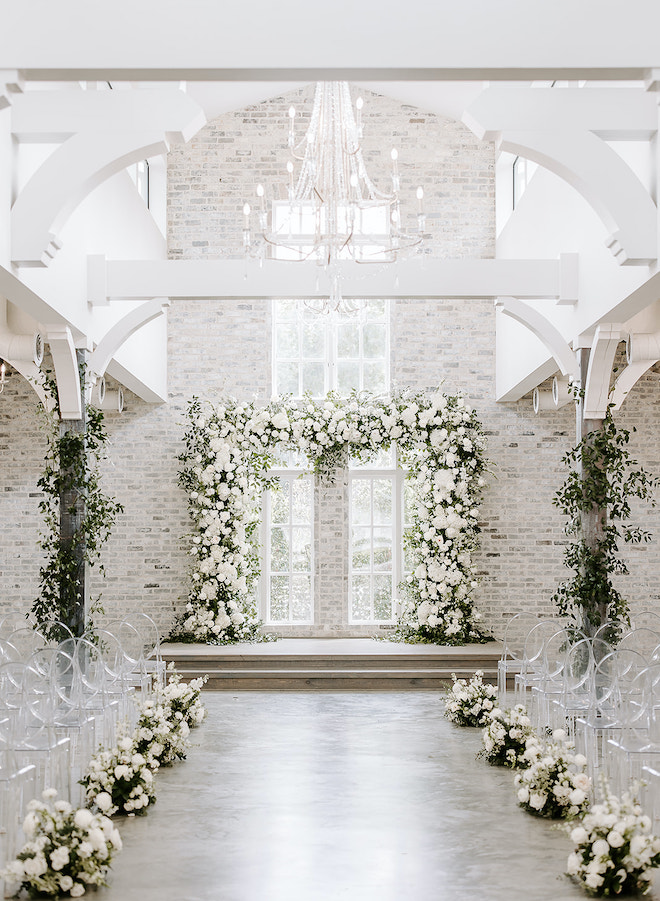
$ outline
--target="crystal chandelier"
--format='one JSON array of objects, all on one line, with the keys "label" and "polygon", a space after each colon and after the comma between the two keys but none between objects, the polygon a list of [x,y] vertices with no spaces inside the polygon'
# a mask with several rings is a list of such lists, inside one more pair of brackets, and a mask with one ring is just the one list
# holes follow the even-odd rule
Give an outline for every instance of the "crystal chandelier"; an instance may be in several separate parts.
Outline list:
[{"label": "crystal chandelier", "polygon": [[[288,178],[287,199],[274,201],[269,216],[262,184],[257,187],[259,228],[261,250],[268,247],[270,258],[299,262],[313,260],[328,270],[330,281],[330,297],[309,300],[308,307],[320,312],[356,312],[360,303],[342,298],[339,264],[343,260],[359,263],[392,263],[403,253],[421,243],[424,231],[423,188],[417,188],[418,211],[416,234],[402,231],[399,199],[400,181],[396,148],[391,151],[391,190],[388,194],[378,189],[368,175],[362,153],[362,98],[357,99],[355,116],[347,82],[318,82],[316,88],[310,124],[302,140],[296,142],[295,127],[296,109],[290,106],[288,146],[292,157],[287,164]],[[250,205],[244,205],[244,248],[251,253],[253,246],[250,224]],[[296,179],[294,162],[301,166]]]}]

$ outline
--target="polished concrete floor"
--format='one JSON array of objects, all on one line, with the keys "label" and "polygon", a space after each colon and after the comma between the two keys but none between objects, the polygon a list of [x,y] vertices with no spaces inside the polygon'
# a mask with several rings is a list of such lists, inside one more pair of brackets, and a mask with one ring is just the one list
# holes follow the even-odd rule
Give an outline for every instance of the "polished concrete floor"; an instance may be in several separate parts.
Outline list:
[{"label": "polished concrete floor", "polygon": [[349,692],[341,693],[205,692],[210,717],[192,736],[195,744],[187,760],[157,775],[158,802],[147,817],[119,821],[125,848],[115,859],[111,887],[101,893],[107,901],[443,901],[561,901],[587,897],[563,873],[570,842],[548,822],[533,818],[517,808],[511,773],[474,759],[481,745],[480,730],[455,728],[442,717],[443,697],[435,692]]}]

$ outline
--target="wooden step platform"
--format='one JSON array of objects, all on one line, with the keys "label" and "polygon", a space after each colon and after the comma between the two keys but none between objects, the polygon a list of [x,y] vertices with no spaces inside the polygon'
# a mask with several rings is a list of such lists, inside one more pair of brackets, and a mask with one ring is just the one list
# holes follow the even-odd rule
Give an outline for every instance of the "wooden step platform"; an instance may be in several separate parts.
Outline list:
[{"label": "wooden step platform", "polygon": [[469,678],[478,670],[483,671],[485,680],[497,684],[497,663],[503,649],[499,641],[455,647],[428,645],[414,645],[364,638],[309,639],[305,638],[290,638],[270,643],[244,644],[220,647],[197,644],[163,644],[162,658],[173,662],[178,672],[187,680],[208,674],[207,689],[230,690],[440,690],[451,684],[453,672],[458,678]]}]

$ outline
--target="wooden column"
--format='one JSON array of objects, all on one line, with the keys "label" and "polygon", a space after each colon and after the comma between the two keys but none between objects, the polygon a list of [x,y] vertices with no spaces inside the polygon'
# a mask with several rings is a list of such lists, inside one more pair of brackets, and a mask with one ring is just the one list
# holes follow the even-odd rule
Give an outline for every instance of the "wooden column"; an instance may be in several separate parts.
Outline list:
[{"label": "wooden column", "polygon": [[[607,509],[593,504],[590,509],[582,511],[580,524],[582,537],[586,545],[591,549],[595,548],[603,533],[603,528],[607,518]],[[576,406],[576,438],[578,443],[584,440],[588,434],[602,430],[604,419],[583,419],[584,402],[582,398]],[[580,374],[580,383],[583,390],[586,386],[590,352],[590,348],[581,348],[577,352],[579,358]],[[607,619],[608,598],[598,599],[598,607],[601,623]],[[582,627],[587,635],[592,635],[598,627],[589,622],[587,618],[583,617]],[[578,462],[580,478],[585,478],[581,458]]]},{"label": "wooden column", "polygon": [[[74,549],[72,563],[75,569],[74,589],[62,587],[60,597],[62,609],[67,611],[66,624],[76,636],[81,636],[85,630],[88,589],[86,575],[85,550],[84,543],[79,542]],[[63,550],[71,549],[75,535],[79,531],[85,515],[85,499],[82,493],[75,488],[62,491],[60,495],[60,544]],[[86,428],[86,409],[83,376],[86,351],[77,350],[78,362],[81,368],[82,416],[81,420],[61,420],[60,425],[60,437],[70,433],[84,435]]]}]

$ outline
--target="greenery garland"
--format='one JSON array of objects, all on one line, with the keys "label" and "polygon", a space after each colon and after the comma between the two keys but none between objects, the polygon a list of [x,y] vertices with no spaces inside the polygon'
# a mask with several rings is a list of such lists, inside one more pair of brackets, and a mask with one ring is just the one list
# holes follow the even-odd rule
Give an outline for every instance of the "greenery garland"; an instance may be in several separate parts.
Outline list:
[{"label": "greenery garland", "polygon": [[[655,505],[653,494],[660,481],[646,472],[631,456],[627,448],[631,432],[617,427],[609,406],[601,429],[591,431],[561,459],[566,465],[574,467],[553,499],[553,503],[569,518],[564,531],[573,538],[565,550],[564,564],[574,571],[574,576],[560,584],[553,597],[561,613],[571,615],[588,631],[593,631],[607,620],[627,620],[629,612],[628,603],[614,585],[611,577],[629,573],[619,549],[620,542],[637,544],[651,540],[651,532],[625,523],[631,516],[631,499],[636,498]],[[584,528],[584,516],[595,513],[597,517],[597,535],[586,536]]]},{"label": "greenery garland", "polygon": [[[44,411],[47,446],[45,457],[45,468],[37,484],[44,494],[38,506],[45,522],[39,545],[47,557],[40,569],[40,594],[31,607],[37,623],[47,624],[55,620],[75,627],[78,632],[89,625],[81,623],[79,614],[83,606],[84,566],[98,563],[102,546],[109,536],[118,514],[123,513],[123,505],[101,491],[99,464],[104,457],[107,440],[102,411],[87,405],[84,431],[61,430],[56,381],[48,374],[44,379],[44,387],[55,403],[52,411]],[[60,516],[63,498],[68,498],[68,512],[81,514],[71,538],[65,541],[61,534]],[[90,614],[102,612],[98,597],[90,607]],[[84,367],[81,367],[81,381],[84,385]],[[103,565],[99,564],[99,572],[104,573]]]},{"label": "greenery garland", "polygon": [[270,483],[269,471],[279,450],[295,448],[305,454],[315,474],[331,480],[351,456],[367,461],[396,441],[401,462],[409,469],[409,483],[413,490],[412,523],[405,541],[414,566],[403,587],[405,597],[397,637],[405,640],[456,644],[484,640],[470,596],[476,585],[472,562],[478,531],[478,502],[484,482],[483,436],[476,415],[461,399],[436,392],[432,394],[401,392],[386,401],[364,392],[343,398],[331,392],[325,399],[277,400],[260,409],[253,404],[227,399],[215,407],[195,399],[189,404],[179,480],[188,497],[193,530],[191,538],[191,586],[185,611],[176,621],[169,640],[222,644],[259,638],[260,632],[252,588],[259,574],[258,535],[260,494]]}]

